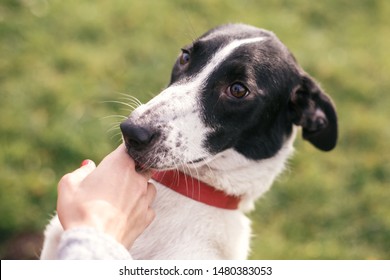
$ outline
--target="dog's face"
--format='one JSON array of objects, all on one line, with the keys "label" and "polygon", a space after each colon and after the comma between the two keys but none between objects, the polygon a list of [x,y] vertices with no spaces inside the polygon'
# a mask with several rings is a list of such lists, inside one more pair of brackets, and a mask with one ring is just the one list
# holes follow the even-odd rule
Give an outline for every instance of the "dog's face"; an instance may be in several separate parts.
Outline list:
[{"label": "dog's face", "polygon": [[232,150],[251,160],[259,160],[272,157],[276,154],[291,135],[293,124],[303,127],[303,137],[321,150],[330,150],[335,146],[337,138],[337,117],[331,101],[315,82],[301,69],[286,47],[271,32],[245,25],[224,25],[211,30],[189,45],[183,48],[173,68],[170,83],[167,88],[147,103],[137,108],[121,126],[123,137],[129,153],[142,167],[156,169],[171,169],[183,166],[206,164],[225,151]]}]

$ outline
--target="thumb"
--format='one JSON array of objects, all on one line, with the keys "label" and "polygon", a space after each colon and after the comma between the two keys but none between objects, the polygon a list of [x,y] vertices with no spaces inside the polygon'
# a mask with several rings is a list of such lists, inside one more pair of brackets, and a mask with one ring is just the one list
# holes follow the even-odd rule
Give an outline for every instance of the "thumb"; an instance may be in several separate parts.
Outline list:
[{"label": "thumb", "polygon": [[[60,198],[60,193],[62,194],[64,193],[64,189],[66,190],[71,189],[78,188],[79,184],[96,168],[96,166],[94,162],[90,160],[84,160],[81,167],[77,169],[72,172],[67,174],[62,177],[58,184],[58,193]],[[69,191],[65,191],[66,194]]]},{"label": "thumb", "polygon": [[71,173],[73,177],[75,180],[80,182],[85,178],[96,168],[96,164],[91,160],[84,160],[81,165],[82,166]]}]

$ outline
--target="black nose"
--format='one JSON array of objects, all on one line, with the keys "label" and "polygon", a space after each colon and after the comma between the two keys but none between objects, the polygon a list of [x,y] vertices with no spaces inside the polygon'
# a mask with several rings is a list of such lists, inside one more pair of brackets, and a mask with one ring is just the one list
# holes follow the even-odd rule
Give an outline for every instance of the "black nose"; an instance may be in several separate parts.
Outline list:
[{"label": "black nose", "polygon": [[128,122],[124,122],[120,124],[120,128],[122,132],[124,140],[128,148],[133,148],[137,150],[141,150],[147,147],[151,142],[155,135],[152,129],[140,126]]}]

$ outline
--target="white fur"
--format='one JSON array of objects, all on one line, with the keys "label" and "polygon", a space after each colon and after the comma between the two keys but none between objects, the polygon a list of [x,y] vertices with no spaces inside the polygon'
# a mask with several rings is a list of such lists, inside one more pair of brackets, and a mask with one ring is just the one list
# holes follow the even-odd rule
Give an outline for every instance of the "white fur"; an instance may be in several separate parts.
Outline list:
[{"label": "white fur", "polygon": [[[147,103],[136,109],[130,117],[133,123],[137,125],[153,124],[159,128],[164,137],[162,144],[168,149],[152,151],[149,156],[158,163],[158,168],[179,167],[182,171],[232,195],[241,196],[242,201],[238,210],[226,210],[213,207],[197,202],[179,194],[155,182],[158,190],[156,199],[153,206],[156,212],[156,218],[150,226],[136,241],[130,251],[134,259],[246,259],[249,253],[250,229],[250,222],[244,213],[253,208],[254,201],[267,191],[278,174],[283,170],[285,162],[293,150],[293,141],[295,137],[295,131],[276,155],[271,158],[257,161],[250,160],[232,149],[227,150],[215,156],[211,156],[202,146],[206,136],[212,129],[204,125],[199,114],[201,109],[198,94],[208,77],[228,55],[240,46],[264,40],[259,37],[234,41],[219,50],[205,67],[196,75],[183,82],[173,84]],[[61,229],[58,219],[54,218],[46,230],[44,247],[41,255],[41,259],[54,259]],[[200,158],[207,158],[199,163],[189,163]],[[182,226],[190,223],[191,227]]]},{"label": "white fur", "polygon": [[[199,93],[208,78],[217,68],[234,50],[243,45],[262,41],[266,39],[260,37],[246,39],[235,40],[219,50],[202,70],[196,75],[188,79],[184,82],[177,83],[170,86],[146,104],[142,105],[134,111],[130,117],[133,123],[139,125],[152,124],[159,127],[160,132],[167,137],[163,144],[169,149],[169,152],[159,150],[151,152],[150,157],[159,158],[157,167],[160,169],[168,168],[178,164],[185,164],[200,158],[206,158],[210,156],[208,152],[203,148],[203,142],[207,134],[211,133],[211,128],[208,128],[204,125],[200,115],[201,107],[199,100]],[[180,143],[180,148],[177,148],[177,143]]]},{"label": "white fur", "polygon": [[[293,151],[292,143],[295,137],[295,131],[276,156],[272,158],[256,162],[247,159],[233,150],[229,150],[219,155],[205,166],[186,172],[230,194],[238,195],[243,197],[238,210],[225,210],[205,205],[181,195],[155,182],[158,190],[157,197],[153,207],[157,214],[155,221],[136,241],[130,252],[134,258],[139,259],[247,259],[249,252],[249,245],[251,233],[250,220],[245,216],[245,212],[252,209],[255,201],[269,189],[276,176],[283,170],[285,161]],[[185,227],[181,226],[190,223],[195,227]]]},{"label": "white fur", "polygon": [[[296,134],[294,133],[275,157],[257,162],[246,159],[230,149],[209,162],[208,167],[204,166],[190,172],[194,177],[198,177],[218,188],[223,189],[230,194],[242,195],[243,199],[238,210],[225,210],[205,205],[177,193],[155,182],[158,192],[153,207],[157,214],[154,221],[136,241],[130,251],[134,259],[246,259],[249,253],[249,245],[251,233],[250,220],[245,216],[245,212],[251,209],[256,199],[269,189],[276,176],[283,170],[285,161],[293,151],[292,144]],[[45,232],[45,242],[40,259],[55,259],[57,247],[61,232],[61,227],[56,216],[48,226]],[[181,225],[192,223],[196,226],[187,229]]]}]

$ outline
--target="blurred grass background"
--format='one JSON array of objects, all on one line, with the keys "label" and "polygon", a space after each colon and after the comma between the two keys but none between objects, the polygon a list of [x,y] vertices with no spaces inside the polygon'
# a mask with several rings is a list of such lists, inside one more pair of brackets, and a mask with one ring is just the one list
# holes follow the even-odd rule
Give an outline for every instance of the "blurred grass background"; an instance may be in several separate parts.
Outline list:
[{"label": "blurred grass background", "polygon": [[41,244],[41,234],[55,207],[57,182],[65,173],[77,168],[83,159],[90,158],[98,162],[119,143],[118,130],[109,130],[120,120],[113,115],[128,115],[127,107],[105,102],[112,100],[123,101],[122,92],[146,101],[163,88],[169,80],[171,67],[181,47],[215,25],[231,22],[242,22],[273,30],[293,52],[305,70],[317,79],[337,104],[340,126],[340,140],[337,149],[329,153],[319,152],[299,138],[296,142],[297,151],[289,166],[289,170],[281,177],[252,214],[254,233],[252,259],[390,259],[390,77],[390,1],[383,0],[275,1],[254,0],[226,1],[211,0],[191,1],[59,0],[0,0],[0,258],[5,259],[29,259],[38,257]]}]

